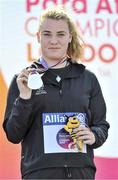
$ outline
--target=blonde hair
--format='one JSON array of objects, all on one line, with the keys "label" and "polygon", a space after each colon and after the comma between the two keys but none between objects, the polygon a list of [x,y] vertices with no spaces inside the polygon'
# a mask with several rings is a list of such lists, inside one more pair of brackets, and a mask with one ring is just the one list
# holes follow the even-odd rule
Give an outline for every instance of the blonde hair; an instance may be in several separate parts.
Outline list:
[{"label": "blonde hair", "polygon": [[39,32],[42,24],[47,18],[57,20],[65,20],[63,21],[67,22],[70,34],[72,35],[72,39],[68,46],[68,48],[67,53],[69,57],[70,57],[73,62],[77,62],[82,58],[83,54],[84,42],[81,36],[80,36],[74,23],[67,13],[61,8],[57,7],[55,8],[46,10],[41,16],[39,28]]}]

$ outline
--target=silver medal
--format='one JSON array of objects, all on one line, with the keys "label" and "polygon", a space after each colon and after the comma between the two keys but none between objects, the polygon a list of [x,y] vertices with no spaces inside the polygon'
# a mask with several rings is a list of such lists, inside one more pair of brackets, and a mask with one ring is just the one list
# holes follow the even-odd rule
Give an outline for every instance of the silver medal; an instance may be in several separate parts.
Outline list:
[{"label": "silver medal", "polygon": [[31,72],[28,77],[28,87],[31,89],[35,90],[40,88],[41,86],[42,88],[43,83],[41,77],[43,74],[39,74],[39,73],[35,71],[36,72]]}]

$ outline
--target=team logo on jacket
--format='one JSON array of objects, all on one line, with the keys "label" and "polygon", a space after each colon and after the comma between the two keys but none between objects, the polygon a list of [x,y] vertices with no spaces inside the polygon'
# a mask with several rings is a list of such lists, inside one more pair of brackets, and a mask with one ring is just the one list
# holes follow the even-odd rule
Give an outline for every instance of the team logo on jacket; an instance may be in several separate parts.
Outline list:
[{"label": "team logo on jacket", "polygon": [[79,128],[81,126],[86,126],[87,122],[86,114],[85,113],[71,112],[68,112],[64,113],[43,113],[43,124],[44,142],[44,149],[45,153],[51,153],[76,152],[81,152],[86,153],[86,146],[82,141],[78,141],[77,138],[77,128]]},{"label": "team logo on jacket", "polygon": [[35,95],[47,94],[46,89],[45,91],[44,86],[40,87],[40,88],[36,90]]}]

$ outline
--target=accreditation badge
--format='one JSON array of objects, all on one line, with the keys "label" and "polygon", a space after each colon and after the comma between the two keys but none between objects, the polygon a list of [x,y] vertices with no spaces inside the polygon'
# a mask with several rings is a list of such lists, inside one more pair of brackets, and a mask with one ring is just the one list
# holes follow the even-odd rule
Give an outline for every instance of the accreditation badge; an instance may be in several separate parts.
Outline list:
[{"label": "accreditation badge", "polygon": [[66,153],[70,152],[77,153],[77,152],[86,153],[87,151],[86,144],[82,144],[82,149],[78,148],[76,141],[75,143],[71,135],[65,128],[66,126],[67,128],[67,117],[72,118],[70,119],[75,119],[75,113],[77,118],[80,123],[80,126],[86,127],[85,126],[87,123],[86,113],[85,113],[65,112],[63,113],[43,113],[42,117],[43,123],[43,130],[44,148],[44,153]]}]

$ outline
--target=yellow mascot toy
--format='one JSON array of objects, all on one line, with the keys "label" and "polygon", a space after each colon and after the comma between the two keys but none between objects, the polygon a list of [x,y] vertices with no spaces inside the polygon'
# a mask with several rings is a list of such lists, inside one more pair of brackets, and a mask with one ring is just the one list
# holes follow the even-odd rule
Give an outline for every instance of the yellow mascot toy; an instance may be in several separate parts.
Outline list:
[{"label": "yellow mascot toy", "polygon": [[77,132],[74,132],[74,129],[78,128],[80,125],[80,121],[77,116],[78,115],[69,116],[69,118],[66,114],[65,117],[67,118],[67,122],[65,126],[64,124],[64,129],[68,132],[69,132],[71,137],[73,141],[77,146],[77,147],[81,152],[83,148],[83,140],[78,140],[77,136]]}]

